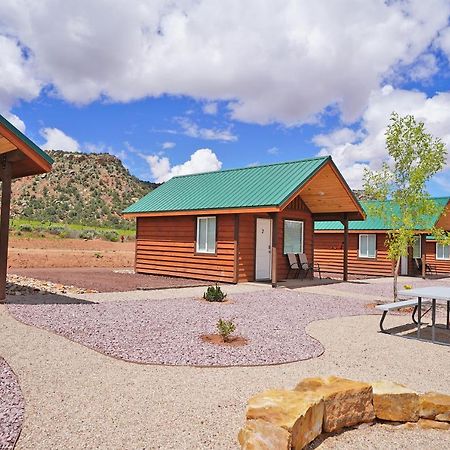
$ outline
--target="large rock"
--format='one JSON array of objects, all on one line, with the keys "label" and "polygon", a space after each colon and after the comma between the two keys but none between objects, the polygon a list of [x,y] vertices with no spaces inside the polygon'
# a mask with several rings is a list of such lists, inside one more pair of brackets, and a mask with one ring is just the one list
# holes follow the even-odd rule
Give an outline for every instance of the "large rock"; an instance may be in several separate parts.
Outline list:
[{"label": "large rock", "polygon": [[414,391],[408,388],[403,385],[388,381],[378,381],[372,383],[373,393],[373,404],[376,417],[383,420],[406,422],[416,422],[419,418],[419,395]]},{"label": "large rock", "polygon": [[420,412],[419,410],[420,417],[431,419],[433,419],[438,415],[450,413],[450,395],[446,395],[438,393],[432,392],[421,394],[419,399],[420,405]]},{"label": "large rock", "polygon": [[242,449],[245,450],[290,450],[290,434],[286,429],[263,420],[248,420],[237,436]]},{"label": "large rock", "polygon": [[283,428],[292,433],[292,446],[297,450],[301,449],[316,438],[322,431],[322,427],[324,411],[324,405],[321,396],[313,394],[284,390],[270,390],[255,395],[249,400],[247,410],[247,419],[261,419]]},{"label": "large rock", "polygon": [[299,392],[308,392],[318,394],[323,398],[325,403],[323,429],[326,432],[332,432],[364,422],[369,422],[373,421],[375,417],[373,403],[372,385],[351,380],[331,376],[324,378],[310,378],[302,380],[294,389]]}]

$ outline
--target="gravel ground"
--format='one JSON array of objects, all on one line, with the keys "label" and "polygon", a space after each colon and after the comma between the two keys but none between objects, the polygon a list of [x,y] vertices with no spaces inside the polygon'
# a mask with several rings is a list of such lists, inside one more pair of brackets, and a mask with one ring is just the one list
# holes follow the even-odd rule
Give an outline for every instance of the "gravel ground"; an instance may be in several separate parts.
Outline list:
[{"label": "gravel ground", "polygon": [[[450,361],[448,348],[427,343],[403,339],[378,333],[378,316],[345,317],[311,323],[306,331],[323,344],[326,350],[320,357],[296,363],[274,366],[213,368],[175,367],[134,364],[108,357],[55,334],[36,327],[30,327],[18,322],[0,304],[0,352],[13,366],[19,378],[26,403],[26,417],[16,450],[81,449],[144,449],[183,450],[238,449],[236,435],[243,423],[246,401],[253,394],[269,388],[292,388],[303,377],[335,375],[368,381],[386,379],[403,383],[416,390],[450,392]],[[376,448],[418,450],[450,448],[450,433],[430,430],[399,430],[389,433],[377,426],[369,429],[358,429],[325,440],[318,448],[356,449]],[[392,317],[394,323],[403,323],[403,317]]]},{"label": "gravel ground", "polygon": [[0,357],[0,449],[5,450],[13,449],[21,431],[24,414],[24,402],[19,384],[16,376],[5,360]]},{"label": "gravel ground", "polygon": [[[25,297],[21,297],[21,301],[7,304],[12,315],[24,323],[48,329],[105,354],[129,361],[153,364],[209,366],[256,365],[287,363],[319,356],[323,351],[322,345],[305,332],[306,326],[313,321],[335,317],[376,313],[373,309],[365,308],[365,301],[290,291],[285,289],[234,294],[225,304],[209,303],[199,299],[188,298],[125,302],[121,301],[96,304],[90,303],[48,303],[47,295],[44,304],[40,304],[35,295],[29,305]],[[219,318],[232,319],[236,325],[236,334],[248,339],[248,344],[241,347],[223,347],[200,341],[200,335],[217,332],[215,326]]]}]

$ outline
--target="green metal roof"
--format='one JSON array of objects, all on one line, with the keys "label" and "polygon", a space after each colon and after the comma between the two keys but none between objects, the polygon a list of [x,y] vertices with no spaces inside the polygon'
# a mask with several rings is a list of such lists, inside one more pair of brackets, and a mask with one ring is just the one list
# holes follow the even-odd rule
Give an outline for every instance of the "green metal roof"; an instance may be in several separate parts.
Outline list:
[{"label": "green metal roof", "polygon": [[279,206],[332,158],[328,156],[297,161],[244,168],[227,170],[175,177],[160,186],[135,203],[124,210],[124,214],[219,209]]},{"label": "green metal roof", "polygon": [[30,148],[40,156],[45,159],[48,163],[53,164],[54,160],[46,153],[32,141],[13,125],[4,117],[0,114],[0,123],[4,126],[21,140],[27,144]]},{"label": "green metal roof", "polygon": [[[360,201],[361,204],[367,215],[366,219],[362,221],[349,221],[349,230],[387,230],[391,229],[391,225],[380,218],[376,216],[370,216],[368,213],[368,205],[381,203],[377,201]],[[450,197],[438,197],[433,199],[434,201],[440,208],[437,214],[434,215],[427,218],[429,225],[428,229],[432,228],[436,223],[442,214],[446,205],[449,201]],[[339,230],[343,230],[343,226],[341,222],[337,221],[323,221],[321,222],[315,222],[315,230],[319,231],[326,230],[334,231]],[[396,206],[394,205],[394,210]]]}]

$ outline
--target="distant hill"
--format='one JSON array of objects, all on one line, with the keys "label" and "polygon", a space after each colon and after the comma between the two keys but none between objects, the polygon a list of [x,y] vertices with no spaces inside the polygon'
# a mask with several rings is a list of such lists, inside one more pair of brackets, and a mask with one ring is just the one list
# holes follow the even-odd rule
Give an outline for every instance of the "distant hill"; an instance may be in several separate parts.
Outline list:
[{"label": "distant hill", "polygon": [[12,218],[22,218],[46,221],[108,227],[133,228],[135,222],[121,218],[120,213],[123,209],[143,196],[156,187],[156,184],[139,180],[128,171],[117,157],[107,154],[89,154],[58,151],[47,151],[55,161],[52,171],[46,174],[15,180],[13,184],[13,193],[11,209]]}]

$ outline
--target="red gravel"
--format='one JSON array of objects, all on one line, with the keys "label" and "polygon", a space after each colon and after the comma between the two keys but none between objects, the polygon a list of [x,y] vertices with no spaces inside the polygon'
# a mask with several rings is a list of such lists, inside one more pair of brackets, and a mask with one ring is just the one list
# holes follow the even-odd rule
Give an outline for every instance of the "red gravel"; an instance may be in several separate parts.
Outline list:
[{"label": "red gravel", "polygon": [[24,415],[24,401],[18,381],[14,373],[7,363],[0,357],[0,449],[5,450],[13,449],[18,438],[22,427]]},{"label": "red gravel", "polygon": [[[275,289],[233,295],[232,301],[226,304],[205,302],[192,298],[169,298],[158,300],[130,301],[120,298],[123,294],[117,294],[118,300],[104,303],[70,303],[70,297],[52,296],[8,297],[8,308],[12,315],[22,322],[50,330],[103,353],[129,361],[154,364],[210,366],[257,365],[286,363],[319,356],[323,351],[322,345],[306,333],[306,327],[310,322],[334,317],[375,313],[374,309],[367,309],[365,301],[306,293],[298,293],[283,289]],[[238,347],[213,345],[202,341],[201,335],[216,333],[216,324],[219,318],[233,320],[236,325],[236,334],[248,340],[247,345]],[[45,297],[46,304],[39,303],[39,297]]]},{"label": "red gravel", "polygon": [[211,283],[191,279],[128,273],[117,273],[113,269],[105,268],[32,268],[28,269],[13,269],[9,271],[10,273],[45,281],[50,281],[54,283],[72,286],[85,289],[91,289],[101,292],[121,292],[130,291],[138,289],[157,289],[173,287],[193,286],[206,285]]}]

